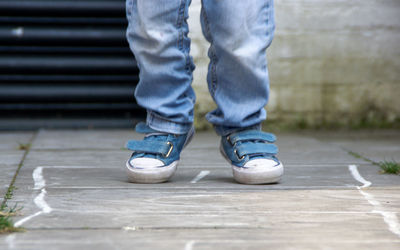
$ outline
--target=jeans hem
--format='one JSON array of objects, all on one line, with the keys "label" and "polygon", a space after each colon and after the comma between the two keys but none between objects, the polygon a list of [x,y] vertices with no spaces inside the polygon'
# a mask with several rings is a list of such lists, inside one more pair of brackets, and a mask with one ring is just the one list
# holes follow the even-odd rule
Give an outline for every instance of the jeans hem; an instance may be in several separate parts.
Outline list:
[{"label": "jeans hem", "polygon": [[185,134],[189,132],[189,130],[193,127],[192,123],[177,123],[166,119],[158,115],[151,111],[147,112],[146,124],[151,128],[158,131],[163,132],[175,134]]},{"label": "jeans hem", "polygon": [[246,127],[230,127],[218,125],[214,125],[214,129],[216,133],[220,136],[226,136],[232,133],[243,130],[261,130],[262,128],[262,127],[261,123],[259,123],[254,125]]}]

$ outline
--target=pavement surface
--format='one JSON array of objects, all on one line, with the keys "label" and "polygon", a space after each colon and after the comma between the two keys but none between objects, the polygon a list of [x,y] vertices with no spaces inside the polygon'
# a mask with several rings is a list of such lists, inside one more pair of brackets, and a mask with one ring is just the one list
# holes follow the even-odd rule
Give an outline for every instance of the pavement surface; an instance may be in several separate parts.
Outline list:
[{"label": "pavement surface", "polygon": [[[320,132],[278,133],[279,156],[285,167],[285,175],[280,183],[272,185],[242,185],[233,181],[230,167],[218,151],[219,139],[213,132],[198,133],[184,152],[177,173],[169,182],[161,184],[133,184],[128,182],[124,172],[124,165],[131,152],[122,148],[128,139],[141,139],[139,135],[130,130],[41,130],[34,132],[0,132],[0,192],[3,197],[15,175],[13,198],[6,201],[10,207],[16,204],[23,209],[13,219],[16,225],[25,228],[25,232],[0,235],[0,249],[211,249],[400,249],[400,176],[379,173],[379,168],[365,160],[351,156],[349,150],[375,161],[390,160],[400,161],[400,131]],[[19,149],[19,145],[31,143],[30,150]]]}]

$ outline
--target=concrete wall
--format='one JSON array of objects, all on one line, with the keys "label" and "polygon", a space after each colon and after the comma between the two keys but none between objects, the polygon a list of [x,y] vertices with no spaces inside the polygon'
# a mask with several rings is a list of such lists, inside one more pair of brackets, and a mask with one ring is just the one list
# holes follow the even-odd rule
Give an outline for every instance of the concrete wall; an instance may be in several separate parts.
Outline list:
[{"label": "concrete wall", "polygon": [[[306,126],[386,126],[400,123],[400,0],[275,0],[277,27],[274,40],[267,53],[271,82],[271,96],[267,106],[268,122]],[[200,0],[193,0],[190,10],[189,24],[191,29],[192,51],[197,68],[194,74],[194,87],[198,96],[196,110],[198,127],[204,126],[203,114],[215,107],[207,92],[206,77],[208,60],[207,55],[208,44],[202,36],[199,20]]]}]

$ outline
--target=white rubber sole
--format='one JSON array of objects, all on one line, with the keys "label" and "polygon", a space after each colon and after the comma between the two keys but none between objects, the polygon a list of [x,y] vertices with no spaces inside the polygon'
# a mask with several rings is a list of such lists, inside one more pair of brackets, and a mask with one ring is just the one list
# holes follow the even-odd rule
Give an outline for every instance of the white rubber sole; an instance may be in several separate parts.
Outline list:
[{"label": "white rubber sole", "polygon": [[269,184],[276,183],[280,181],[284,171],[283,172],[283,167],[282,163],[279,163],[279,165],[273,167],[263,171],[252,171],[251,168],[245,168],[239,167],[232,165],[233,175],[235,180],[240,183],[245,184]]},{"label": "white rubber sole", "polygon": [[[244,184],[269,184],[276,183],[280,181],[283,175],[284,171],[283,165],[280,161],[277,166],[265,168],[245,168],[236,166],[231,164],[234,179],[238,182]],[[229,158],[226,156],[221,144],[220,151],[224,158],[229,162],[231,162]]]},{"label": "white rubber sole", "polygon": [[154,183],[159,183],[166,182],[175,173],[179,161],[178,160],[173,162],[169,165],[164,167],[157,168],[141,169],[132,168],[130,165],[129,160],[126,163],[126,173],[130,182],[139,183],[145,183],[149,184]]}]

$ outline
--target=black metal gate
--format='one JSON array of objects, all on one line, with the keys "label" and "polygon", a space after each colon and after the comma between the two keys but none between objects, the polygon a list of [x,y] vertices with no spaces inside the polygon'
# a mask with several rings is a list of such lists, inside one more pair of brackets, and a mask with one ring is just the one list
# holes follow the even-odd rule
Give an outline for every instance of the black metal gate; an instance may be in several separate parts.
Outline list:
[{"label": "black metal gate", "polygon": [[134,103],[133,92],[138,80],[138,70],[133,56],[129,50],[125,37],[126,22],[125,15],[125,0],[0,0],[0,129],[21,129],[41,127],[122,127],[131,126],[133,120],[144,118],[144,112]]}]

